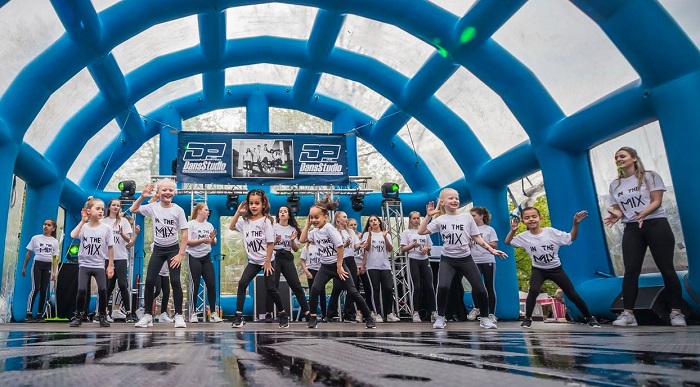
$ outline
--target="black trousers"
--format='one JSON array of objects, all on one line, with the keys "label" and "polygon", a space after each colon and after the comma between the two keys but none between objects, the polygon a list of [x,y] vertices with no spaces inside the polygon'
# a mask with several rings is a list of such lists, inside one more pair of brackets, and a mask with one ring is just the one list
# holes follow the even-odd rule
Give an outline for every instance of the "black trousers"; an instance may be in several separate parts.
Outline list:
[{"label": "black trousers", "polygon": [[[334,278],[332,291],[328,306],[329,316],[336,316],[338,312],[338,307],[340,295],[343,290],[343,286],[338,278]],[[348,269],[351,277],[357,289],[357,264],[353,256],[343,258],[343,263]],[[346,294],[346,300],[344,306],[344,312],[345,316],[351,316],[355,314],[355,309],[353,303],[349,302]],[[365,289],[365,293],[369,290]],[[370,298],[366,298],[367,301]]]},{"label": "black trousers", "polygon": [[[107,280],[107,293],[108,297],[111,297],[115,288],[115,285],[118,285],[124,310],[128,312],[131,311],[130,304],[130,297],[127,278],[128,260],[114,260],[114,274],[112,278]],[[109,260],[105,260],[105,271],[109,263]],[[108,302],[108,308],[111,308],[111,303]]]},{"label": "black trousers", "polygon": [[[263,265],[254,264],[249,262],[246,266],[239,281],[237,291],[237,313],[243,311],[247,288],[250,283],[258,274],[263,269]],[[264,279],[265,287],[267,292],[272,298],[280,313],[286,310],[285,309],[278,291],[274,283],[274,275],[269,275],[265,274]]]},{"label": "black trousers", "polygon": [[622,242],[623,260],[625,271],[623,281],[623,308],[633,310],[638,292],[638,282],[647,248],[650,249],[653,259],[661,274],[673,309],[680,309],[682,305],[682,288],[674,267],[673,260],[675,241],[675,237],[666,218],[644,220],[643,225],[640,229],[637,223],[627,223],[624,229]]},{"label": "black trousers", "polygon": [[[428,259],[421,260],[408,258],[410,269],[413,295],[412,295],[414,311],[424,309],[428,312],[436,311],[436,301],[435,290],[433,284],[433,273]],[[427,304],[423,306],[421,300],[426,300]]]},{"label": "black trousers", "polygon": [[[326,303],[326,299],[325,286],[322,291],[319,295],[319,297],[318,301],[320,304],[321,313],[322,317],[327,315]],[[308,269],[310,273],[314,276],[310,279],[307,278],[308,286],[309,289],[311,289],[318,273],[318,270],[312,269]],[[313,311],[314,314],[318,311]]]},{"label": "black trousers", "polygon": [[[325,292],[325,285],[332,279],[337,278],[347,292],[349,298],[356,303],[363,314],[364,318],[370,318],[371,312],[367,304],[355,287],[354,283],[351,276],[349,276],[344,280],[341,281],[337,272],[337,264],[322,264],[314,280],[310,293],[310,309],[314,314],[317,309],[317,304],[319,295]],[[343,265],[345,271],[348,272],[349,270],[347,266]]]},{"label": "black trousers", "polygon": [[216,304],[216,290],[214,266],[209,253],[202,257],[193,257],[192,255],[188,255],[190,278],[190,283],[189,296],[193,301],[193,303],[196,302],[196,296],[199,291],[200,281],[203,277],[206,288],[210,311],[214,312]]},{"label": "black trousers", "polygon": [[[159,273],[163,265],[166,261],[170,262],[172,258],[179,252],[179,245],[176,244],[168,247],[163,247],[155,245],[148,265],[145,285],[144,306],[146,314],[152,314],[155,287],[160,277]],[[174,306],[176,314],[182,314],[183,308],[183,292],[180,278],[181,266],[174,268],[170,266],[170,281],[173,291]]]},{"label": "black trousers", "polygon": [[50,281],[52,262],[38,261],[35,260],[32,266],[32,289],[29,296],[29,301],[27,309],[29,315],[33,309],[33,306],[37,296],[39,294],[38,316],[42,316],[44,312],[46,302],[48,286]]},{"label": "black trousers", "polygon": [[84,313],[86,307],[85,303],[86,297],[90,283],[90,278],[94,276],[98,289],[98,311],[99,315],[105,315],[106,313],[107,296],[106,287],[106,274],[104,268],[99,268],[79,267],[78,282],[78,288],[76,300],[76,311],[80,313]]},{"label": "black trousers", "polygon": [[486,290],[479,271],[470,254],[469,256],[456,258],[441,256],[438,275],[437,303],[438,315],[445,316],[448,295],[451,283],[455,275],[464,276],[470,284],[472,288],[472,296],[477,299],[480,306],[480,317],[488,317],[488,302],[486,294]]},{"label": "black trousers", "polygon": [[[294,263],[294,256],[290,251],[284,250],[275,250],[274,271],[274,281],[275,289],[279,289],[280,278],[283,274],[290,289],[297,299],[303,314],[306,314],[309,310],[309,306],[306,297],[306,295],[301,285],[296,267]],[[273,312],[273,299],[269,293],[266,297],[266,310],[269,314]]]},{"label": "black trousers", "polygon": [[385,270],[369,269],[367,271],[369,276],[373,303],[372,303],[375,313],[384,317],[393,311],[394,297],[393,280],[391,270]]},{"label": "black trousers", "polygon": [[531,318],[536,302],[537,297],[540,293],[541,287],[544,281],[548,279],[552,281],[561,288],[565,295],[570,299],[586,318],[592,317],[584,301],[576,291],[568,276],[564,271],[562,266],[551,269],[543,269],[532,266],[532,271],[527,299],[526,300],[526,317]]},{"label": "black trousers", "polygon": [[170,283],[169,276],[163,276],[159,275],[160,279],[156,281],[154,296],[154,301],[162,291],[161,306],[161,313],[167,313],[167,307],[169,302],[170,292]]},{"label": "black trousers", "polygon": [[[480,272],[483,277],[483,281],[487,292],[489,313],[495,314],[496,303],[495,282],[495,263],[478,263],[477,266]],[[479,308],[478,302],[475,297],[474,302],[475,308]]]}]

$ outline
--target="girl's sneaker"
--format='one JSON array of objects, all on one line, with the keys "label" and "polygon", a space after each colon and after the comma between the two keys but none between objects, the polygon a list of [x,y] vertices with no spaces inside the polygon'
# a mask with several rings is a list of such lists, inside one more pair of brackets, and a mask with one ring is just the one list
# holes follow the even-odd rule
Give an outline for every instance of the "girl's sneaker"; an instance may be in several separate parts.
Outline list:
[{"label": "girl's sneaker", "polygon": [[238,314],[238,313],[233,317],[232,326],[234,328],[240,328],[244,326],[245,324],[245,322],[242,316],[242,314]]},{"label": "girl's sneaker", "polygon": [[419,323],[423,321],[422,320],[418,311],[414,311],[412,317],[412,321],[415,322]]},{"label": "girl's sneaker", "polygon": [[135,327],[141,328],[152,327],[153,325],[152,316],[149,314],[144,314],[142,318],[135,324]]},{"label": "girl's sneaker", "polygon": [[687,326],[686,319],[685,321],[685,316],[680,312],[676,311],[672,311],[670,314],[670,322],[672,326]]},{"label": "girl's sneaker", "polygon": [[614,326],[638,326],[635,316],[633,314],[626,312],[628,311],[623,311],[612,324]]},{"label": "girl's sneaker", "polygon": [[175,324],[175,328],[186,328],[186,324],[184,320],[184,317],[180,314],[176,314],[174,320]]},{"label": "girl's sneaker", "polygon": [[446,320],[445,316],[439,316],[439,314],[436,318],[434,323],[433,326],[434,329],[445,329],[446,327]]},{"label": "girl's sneaker", "polygon": [[209,322],[214,323],[219,323],[223,321],[218,315],[217,313],[212,313],[209,318]]},{"label": "girl's sneaker", "polygon": [[476,320],[480,313],[479,309],[475,308],[474,308],[468,313],[467,318],[467,320],[472,321]]},{"label": "girl's sneaker", "polygon": [[522,328],[531,329],[532,321],[530,318],[526,318],[521,322],[521,326]]}]

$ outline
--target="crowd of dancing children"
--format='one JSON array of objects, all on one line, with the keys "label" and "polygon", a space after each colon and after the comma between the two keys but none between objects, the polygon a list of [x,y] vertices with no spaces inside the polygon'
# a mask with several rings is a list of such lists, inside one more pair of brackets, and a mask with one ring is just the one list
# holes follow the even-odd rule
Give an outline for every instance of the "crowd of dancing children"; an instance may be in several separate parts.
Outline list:
[{"label": "crowd of dancing children", "polygon": [[[376,215],[369,216],[361,232],[357,231],[357,221],[335,207],[339,204],[327,197],[312,206],[304,225],[300,227],[288,206],[281,206],[273,219],[267,194],[260,189],[250,190],[232,218],[229,228],[242,234],[248,262],[238,282],[237,301],[232,327],[239,328],[246,324],[242,313],[248,286],[259,273],[263,273],[267,300],[265,320],[271,323],[275,310],[280,328],[289,327],[291,310],[286,310],[278,290],[281,274],[285,277],[291,291],[296,297],[309,329],[334,319],[364,322],[367,328],[374,328],[376,322],[398,322],[390,258],[395,238],[399,239],[400,253],[406,254],[410,268],[414,323],[429,318],[435,329],[445,329],[447,324],[446,312],[448,295],[453,279],[464,277],[471,284],[474,307],[467,315],[468,320],[478,320],[483,329],[496,329],[495,256],[504,259],[508,256],[497,248],[499,238],[490,224],[491,214],[485,207],[474,207],[468,212],[461,212],[458,192],[450,188],[442,189],[437,203],[428,202],[424,218],[417,210],[409,213],[407,230],[395,237]],[[217,242],[217,232],[208,220],[209,209],[206,203],[197,204],[188,223],[183,208],[172,202],[177,187],[172,180],[164,179],[156,186],[148,185],[130,207],[131,213],[153,218],[154,243],[146,274],[143,314],[138,320],[131,306],[126,275],[130,249],[140,230],[121,212],[121,202],[114,198],[106,206],[100,199],[89,198],[81,214],[81,221],[69,234],[80,241],[78,256],[79,269],[76,313],[69,324],[74,327],[82,325],[88,304],[90,279],[95,278],[98,291],[98,306],[94,321],[105,327],[116,318],[122,318],[140,328],[152,327],[154,299],[163,289],[164,299],[158,321],[173,322],[178,329],[185,326],[180,268],[187,253],[191,287],[190,294],[196,294],[202,277],[207,289],[211,323],[223,321],[213,309],[215,305],[215,281],[211,250]],[[658,173],[645,170],[634,148],[623,147],[614,154],[619,177],[610,184],[611,208],[603,222],[611,226],[619,221],[624,224],[622,246],[625,271],[623,285],[624,310],[612,324],[616,326],[637,326],[633,312],[644,255],[650,249],[670,297],[672,309],[669,318],[672,326],[686,326],[685,317],[681,312],[681,286],[673,266],[674,237],[661,203],[665,186]],[[579,225],[589,214],[584,210],[575,213],[570,232],[542,226],[540,213],[536,208],[526,207],[514,218],[504,243],[526,251],[533,263],[522,328],[531,328],[534,308],[544,280],[552,280],[579,310],[590,327],[600,326],[564,271],[558,253],[561,246],[570,245],[578,237]],[[42,233],[31,238],[21,272],[23,276],[33,253],[32,290],[29,295],[26,322],[42,321],[49,280],[55,280],[58,245],[55,220],[46,219]],[[439,234],[443,243],[436,289],[429,260],[434,232]],[[301,268],[308,281],[309,295],[308,302],[299,279],[293,253],[301,250]],[[123,304],[110,311],[106,303],[116,285]],[[173,289],[174,320],[167,313],[169,286]],[[344,310],[339,314],[338,301],[343,290],[346,294]],[[330,303],[326,304],[326,284],[333,279]],[[191,324],[199,321],[196,312],[187,318]],[[39,300],[37,317],[32,313],[37,296]],[[527,230],[516,235],[520,221]]]}]

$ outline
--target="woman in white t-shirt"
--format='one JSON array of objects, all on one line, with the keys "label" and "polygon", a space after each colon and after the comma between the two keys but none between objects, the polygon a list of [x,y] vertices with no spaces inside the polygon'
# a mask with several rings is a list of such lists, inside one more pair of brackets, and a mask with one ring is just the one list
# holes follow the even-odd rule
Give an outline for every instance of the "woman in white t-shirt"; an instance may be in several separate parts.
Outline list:
[{"label": "woman in white t-shirt", "polygon": [[[216,308],[216,289],[214,267],[211,257],[212,246],[217,243],[217,233],[212,224],[207,221],[210,213],[209,209],[206,203],[199,203],[193,208],[192,219],[188,223],[188,238],[186,251],[188,255],[189,270],[190,276],[190,286],[189,293],[191,300],[191,307],[189,323],[198,323],[198,317],[194,310],[196,300],[196,296],[199,292],[200,278],[204,279],[209,306],[209,322],[213,322],[217,323],[222,321],[219,317]],[[207,314],[202,317],[206,320]]]},{"label": "woman in white t-shirt", "polygon": [[385,317],[387,322],[399,322],[400,320],[397,315],[393,312],[394,298],[393,279],[389,254],[393,249],[392,238],[388,228],[384,228],[383,222],[375,215],[371,215],[367,220],[366,224],[363,230],[362,242],[364,243],[365,255],[360,272],[367,272],[369,276],[370,280],[373,304],[372,304],[375,314],[374,318],[376,322],[383,322]]},{"label": "woman in white t-shirt", "polygon": [[[422,322],[419,310],[423,309],[430,314],[433,322],[437,316],[435,294],[433,282],[433,274],[429,259],[429,254],[432,245],[432,241],[429,235],[421,235],[417,232],[421,222],[420,213],[416,211],[409,212],[409,228],[402,232],[400,246],[402,252],[407,254],[412,285],[413,311],[412,318],[413,322]],[[422,305],[422,300],[426,300],[426,305]]]},{"label": "woman in white t-shirt", "polygon": [[[495,272],[496,264],[494,256],[477,244],[473,243],[471,247],[472,249],[472,257],[478,268],[483,278],[487,293],[488,300],[489,316],[494,322],[498,321],[495,315],[496,305],[495,280]],[[496,248],[498,243],[498,237],[495,230],[490,226],[491,214],[485,207],[475,206],[470,211],[483,239],[493,248]],[[478,302],[475,297],[474,302],[474,307],[468,315],[468,320],[475,320],[479,313],[479,307]]]},{"label": "woman in white t-shirt", "polygon": [[[348,271],[353,281],[357,285],[358,267],[355,258],[355,245],[359,244],[360,242],[355,233],[348,228],[348,215],[343,211],[336,211],[333,220],[333,225],[339,232],[344,242],[343,264],[348,267]],[[334,280],[331,294],[328,306],[328,318],[332,320],[333,318],[338,317],[338,307],[341,291],[342,293],[342,285],[339,280]],[[356,314],[354,304],[346,299],[343,312],[342,320],[349,321],[356,319]]]},{"label": "woman in white t-shirt", "polygon": [[[32,255],[34,255],[34,259],[31,270],[32,284],[32,289],[29,295],[27,307],[27,314],[25,322],[44,322],[43,315],[46,302],[48,285],[50,280],[55,281],[56,277],[56,269],[58,249],[58,241],[56,238],[57,223],[52,219],[46,219],[43,225],[43,234],[33,236],[27,246],[27,251],[22,269],[22,276],[26,276],[26,267]],[[39,295],[39,300],[37,318],[34,318],[32,314],[33,306],[37,295]]]},{"label": "woman in white t-shirt", "polygon": [[614,155],[619,174],[617,179],[611,183],[609,190],[613,207],[604,221],[606,225],[611,226],[620,221],[625,225],[622,240],[622,252],[625,271],[622,285],[623,305],[624,310],[612,324],[616,326],[638,326],[633,311],[638,293],[638,282],[647,248],[651,249],[651,254],[664,282],[664,287],[670,301],[672,310],[669,317],[672,326],[686,326],[685,316],[681,313],[682,299],[682,288],[673,263],[675,238],[662,205],[663,194],[666,189],[662,179],[656,172],[646,171],[637,153],[633,148],[622,147]]}]

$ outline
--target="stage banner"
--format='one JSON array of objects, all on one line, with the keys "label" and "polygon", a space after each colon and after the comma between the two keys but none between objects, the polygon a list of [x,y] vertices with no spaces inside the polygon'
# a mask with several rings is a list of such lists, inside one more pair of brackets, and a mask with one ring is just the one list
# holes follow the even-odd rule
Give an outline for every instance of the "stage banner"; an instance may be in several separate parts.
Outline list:
[{"label": "stage banner", "polygon": [[340,134],[293,134],[180,132],[178,136],[177,182],[208,184],[259,184],[263,185],[284,184],[315,185],[349,185],[347,162],[346,136]]}]

